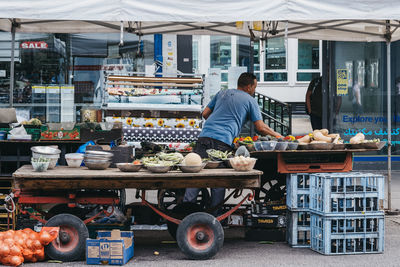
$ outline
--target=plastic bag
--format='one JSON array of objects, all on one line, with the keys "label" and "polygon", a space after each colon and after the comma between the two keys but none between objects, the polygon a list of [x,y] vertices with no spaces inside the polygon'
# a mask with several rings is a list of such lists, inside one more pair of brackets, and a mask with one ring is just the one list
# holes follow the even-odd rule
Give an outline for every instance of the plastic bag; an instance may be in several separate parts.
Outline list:
[{"label": "plastic bag", "polygon": [[28,228],[16,231],[11,230],[4,232],[0,232],[0,263],[5,265],[16,266],[20,265],[24,262],[31,262],[42,261],[45,259],[44,246],[47,245],[57,238],[59,231],[59,227],[43,227],[40,233],[38,233]]},{"label": "plastic bag", "polygon": [[242,145],[243,146],[240,146],[237,150],[235,154],[235,156],[239,156],[250,157],[250,154],[246,147]]}]

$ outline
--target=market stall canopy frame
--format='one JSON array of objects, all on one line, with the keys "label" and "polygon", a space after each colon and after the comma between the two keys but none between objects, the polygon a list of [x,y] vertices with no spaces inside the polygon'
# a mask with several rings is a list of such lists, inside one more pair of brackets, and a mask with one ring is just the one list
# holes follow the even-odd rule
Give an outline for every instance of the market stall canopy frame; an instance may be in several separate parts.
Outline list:
[{"label": "market stall canopy frame", "polygon": [[14,1],[2,1],[0,15],[0,30],[11,31],[13,24],[16,32],[73,33],[114,32],[123,31],[141,35],[146,35],[158,33],[219,35],[237,35],[249,37],[266,38],[285,35],[293,38],[344,41],[387,41],[386,21],[390,21],[392,42],[400,39],[400,33],[396,31],[399,26],[400,9],[394,7],[399,6],[398,0],[385,0],[381,1],[367,0],[348,1],[340,0],[336,1],[328,0],[323,1],[313,0],[276,0],[272,1],[254,0],[224,0],[218,1],[208,0],[196,1],[162,0],[144,1],[134,0],[112,1],[95,0],[83,1],[72,0],[67,2],[60,0],[41,0],[33,2],[26,0],[16,0]]}]

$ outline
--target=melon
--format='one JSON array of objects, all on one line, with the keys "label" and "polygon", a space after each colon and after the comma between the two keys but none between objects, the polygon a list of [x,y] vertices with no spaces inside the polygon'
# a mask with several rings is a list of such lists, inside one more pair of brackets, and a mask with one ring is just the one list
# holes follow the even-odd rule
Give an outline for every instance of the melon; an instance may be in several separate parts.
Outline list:
[{"label": "melon", "polygon": [[194,153],[192,152],[185,156],[185,157],[182,162],[183,165],[190,166],[198,166],[202,164],[202,160],[200,156],[196,153]]}]

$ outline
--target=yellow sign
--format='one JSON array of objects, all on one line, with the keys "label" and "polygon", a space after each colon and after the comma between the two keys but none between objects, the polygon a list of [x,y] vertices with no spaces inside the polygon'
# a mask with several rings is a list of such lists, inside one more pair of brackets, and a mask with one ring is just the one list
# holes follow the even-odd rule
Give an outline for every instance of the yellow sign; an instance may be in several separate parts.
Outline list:
[{"label": "yellow sign", "polygon": [[272,224],[273,222],[273,220],[271,219],[258,219],[258,223],[263,224]]},{"label": "yellow sign", "polygon": [[348,95],[348,70],[346,69],[337,69],[337,95],[340,96]]}]

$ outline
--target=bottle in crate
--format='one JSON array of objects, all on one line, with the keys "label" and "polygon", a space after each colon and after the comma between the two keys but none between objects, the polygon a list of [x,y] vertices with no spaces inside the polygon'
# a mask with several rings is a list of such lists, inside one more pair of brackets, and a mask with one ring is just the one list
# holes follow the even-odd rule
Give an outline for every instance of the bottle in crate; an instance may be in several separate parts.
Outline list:
[{"label": "bottle in crate", "polygon": [[314,213],[311,213],[311,249],[325,255],[353,254],[376,253],[382,253],[384,250],[384,215],[383,212],[378,215],[357,215],[353,216],[343,215],[332,215],[326,216]]},{"label": "bottle in crate", "polygon": [[310,211],[287,211],[287,241],[290,246],[295,247],[310,247]]},{"label": "bottle in crate", "polygon": [[384,192],[384,177],[381,175],[362,173],[320,173],[310,175],[310,211],[323,214],[330,213],[335,213],[340,214],[344,213],[349,214],[354,214],[375,213],[383,210]]},{"label": "bottle in crate", "polygon": [[289,210],[297,211],[304,210],[308,210],[310,201],[309,197],[310,193],[310,174],[306,173],[299,173],[297,174],[287,174],[286,179],[286,189],[287,187],[286,203]]}]

